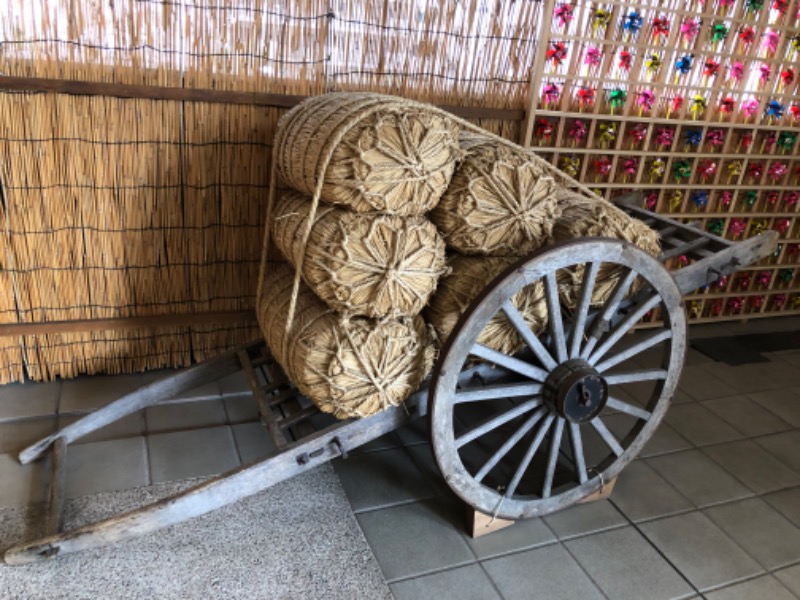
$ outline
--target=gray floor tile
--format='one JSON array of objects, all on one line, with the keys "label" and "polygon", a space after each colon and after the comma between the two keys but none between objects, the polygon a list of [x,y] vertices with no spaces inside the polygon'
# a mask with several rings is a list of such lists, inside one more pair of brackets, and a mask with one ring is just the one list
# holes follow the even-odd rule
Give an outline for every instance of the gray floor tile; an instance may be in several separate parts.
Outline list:
[{"label": "gray floor tile", "polygon": [[[116,421],[104,427],[74,441],[70,444],[80,444],[101,441],[106,441],[130,437],[141,436],[145,432],[144,424],[144,413],[140,411]],[[77,421],[86,415],[60,415],[58,418],[58,427],[61,429]]]},{"label": "gray floor tile", "polygon": [[107,376],[103,375],[83,376],[63,382],[59,407],[60,413],[88,412],[97,409],[162,377],[164,373],[156,372],[149,373]]},{"label": "gray floor tile", "polygon": [[702,405],[730,424],[740,432],[749,437],[769,434],[791,429],[790,425],[751,399],[745,396],[732,396],[704,401]]},{"label": "gray floor tile", "polygon": [[233,425],[232,429],[236,445],[242,464],[247,464],[275,453],[276,449],[264,425],[260,422],[253,423],[245,423]]},{"label": "gray floor tile", "polygon": [[800,394],[790,389],[781,389],[765,392],[747,394],[750,398],[794,427],[800,427]]},{"label": "gray floor tile", "polygon": [[457,523],[456,509],[453,504],[437,500],[415,503],[360,513],[356,517],[382,569],[385,578],[390,582],[474,562],[474,556],[465,541]]},{"label": "gray floor tile", "polygon": [[0,454],[0,501],[0,507],[21,506],[45,501],[46,488],[50,470],[48,458],[26,465],[21,465],[18,461],[16,456],[9,454]]},{"label": "gray floor tile", "polygon": [[231,430],[226,426],[204,429],[149,435],[148,442],[150,451],[151,475],[153,483],[184,479],[218,474],[234,468],[239,464]]},{"label": "gray floor tile", "polygon": [[647,464],[657,471],[660,475],[697,506],[705,506],[751,496],[752,492],[699,450],[695,449],[646,459]]},{"label": "gray floor tile", "polygon": [[477,557],[481,560],[521,550],[525,550],[535,547],[548,544],[556,541],[556,537],[541,518],[533,518],[519,521],[506,528],[478,538],[472,538],[466,535],[465,539]]},{"label": "gray floor tile", "polygon": [[743,438],[743,435],[699,403],[674,405],[668,410],[665,416],[666,422],[680,434],[692,443],[699,446],[730,441]]},{"label": "gray floor tile", "polygon": [[22,419],[9,422],[0,423],[0,454],[11,453],[18,454],[20,451],[54,432],[58,421],[54,415],[49,417],[45,417]]},{"label": "gray floor tile", "polygon": [[797,526],[800,526],[800,486],[794,488],[780,491],[765,495],[763,499],[780,512]]},{"label": "gray floor tile", "polygon": [[616,485],[611,495],[612,504],[634,522],[673,514],[694,508],[693,504],[680,493],[643,461],[638,460],[628,464],[618,477]]},{"label": "gray floor tile", "polygon": [[157,433],[217,426],[226,424],[227,416],[221,400],[211,400],[209,401],[184,402],[151,407],[145,410],[147,433]]},{"label": "gray floor tile", "polygon": [[800,384],[800,379],[797,372],[784,362],[778,361],[768,361],[764,362],[752,363],[740,365],[730,365],[720,362],[716,362],[705,365],[709,373],[736,389],[737,394],[757,392],[776,389],[781,387]]},{"label": "gray floor tile", "polygon": [[677,451],[691,448],[692,444],[679,434],[675,430],[662,420],[658,427],[645,446],[640,454],[643,457],[653,456]]},{"label": "gray floor tile", "polygon": [[232,424],[239,423],[248,423],[261,420],[257,401],[250,395],[245,395],[241,396],[224,397],[223,402],[229,422]]},{"label": "gray floor tile", "polygon": [[565,542],[566,546],[594,581],[609,598],[638,600],[642,599],[673,598],[691,595],[695,591],[681,576],[651,545],[637,530],[630,526],[625,528],[591,535]]},{"label": "gray floor tile", "polygon": [[782,570],[774,572],[775,577],[779,580],[790,590],[800,598],[800,565],[796,565]]},{"label": "gray floor tile", "polygon": [[707,600],[752,600],[756,599],[771,600],[796,600],[796,597],[777,579],[771,575],[765,575],[705,594]]},{"label": "gray floor tile", "polygon": [[252,389],[246,376],[243,371],[238,371],[219,380],[220,391],[223,396],[231,396],[252,394]]},{"label": "gray floor tile", "polygon": [[353,449],[352,454],[364,453],[402,447],[400,441],[395,432],[391,432],[372,441]]},{"label": "gray floor tile", "polygon": [[61,387],[61,382],[40,383],[27,382],[25,383],[13,383],[0,386],[0,421],[30,417],[54,415],[57,410],[57,404]]},{"label": "gray floor tile", "polygon": [[421,418],[415,420],[408,424],[396,430],[400,442],[404,445],[410,445],[430,442],[430,436],[428,428],[428,418]]},{"label": "gray floor tile", "polygon": [[760,494],[767,492],[786,488],[800,484],[800,474],[787,467],[751,440],[742,440],[735,442],[706,447],[703,451],[752,490]]},{"label": "gray floor tile", "polygon": [[708,373],[707,364],[689,365],[684,367],[681,376],[679,387],[690,396],[697,400],[704,400],[718,397],[735,395],[738,393],[737,389],[712,374]]},{"label": "gray floor tile", "polygon": [[391,584],[390,588],[396,600],[502,600],[489,578],[479,565],[474,564]]},{"label": "gray floor tile", "polygon": [[793,431],[757,438],[755,441],[770,453],[795,471],[800,472],[800,429]]},{"label": "gray floor tile", "polygon": [[565,539],[614,528],[622,526],[628,523],[624,516],[617,510],[609,500],[602,500],[583,504],[578,504],[544,517],[545,521],[551,530],[561,539]]},{"label": "gray floor tile", "polygon": [[482,562],[485,569],[506,600],[551,600],[555,599],[564,600],[571,599],[580,600],[599,599],[604,597],[595,585],[578,564],[559,543]]},{"label": "gray floor tile", "polygon": [[69,446],[67,454],[67,472],[66,495],[70,498],[102,492],[121,490],[148,485],[147,453],[144,437],[124,439],[89,443]]},{"label": "gray floor tile", "polygon": [[765,568],[770,570],[800,561],[800,530],[761,499],[754,498],[742,501],[730,503],[706,509],[704,513]]},{"label": "gray floor tile", "polygon": [[702,352],[690,346],[687,349],[685,361],[685,365],[700,365],[707,364],[715,361],[713,359]]},{"label": "gray floor tile", "polygon": [[333,462],[334,466],[354,511],[368,510],[431,497],[436,494],[404,448],[353,455],[346,460]]},{"label": "gray floor tile", "polygon": [[639,525],[642,531],[680,572],[698,589],[702,591],[722,586],[727,583],[751,577],[762,573],[763,569],[706,516],[699,512],[686,513]]},{"label": "gray floor tile", "polygon": [[453,496],[455,494],[447,484],[444,477],[439,468],[432,450],[429,444],[414,444],[416,445],[406,446],[406,450],[410,455],[412,459],[434,491],[438,495]]}]

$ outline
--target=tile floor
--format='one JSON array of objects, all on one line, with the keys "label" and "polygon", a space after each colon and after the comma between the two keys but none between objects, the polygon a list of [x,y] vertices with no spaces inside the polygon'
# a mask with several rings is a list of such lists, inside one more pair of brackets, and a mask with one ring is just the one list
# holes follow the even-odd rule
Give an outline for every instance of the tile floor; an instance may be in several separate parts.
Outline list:
[{"label": "tile floor", "polygon": [[[771,353],[768,362],[732,367],[690,350],[675,403],[639,458],[624,469],[610,499],[575,507],[544,517],[523,522],[483,538],[471,539],[464,533],[463,510],[437,470],[423,421],[398,430],[358,450],[347,460],[333,463],[360,525],[397,600],[492,598],[708,598],[713,600],[755,598],[800,598],[800,350]],[[69,447],[68,495],[81,495],[221,472],[272,451],[243,378],[235,376],[193,391],[172,402],[133,416]],[[46,384],[0,386],[0,507],[40,500],[46,464],[19,466],[13,453],[102,404],[160,375],[96,377]],[[782,319],[692,329],[692,336],[718,336],[800,328],[798,320]]]}]

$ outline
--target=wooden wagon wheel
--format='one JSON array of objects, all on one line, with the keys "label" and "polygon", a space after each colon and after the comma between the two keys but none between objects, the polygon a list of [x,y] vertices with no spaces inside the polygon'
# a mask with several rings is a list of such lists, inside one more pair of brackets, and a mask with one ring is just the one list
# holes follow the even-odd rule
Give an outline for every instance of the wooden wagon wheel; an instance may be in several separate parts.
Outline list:
[{"label": "wooden wagon wheel", "polygon": [[[686,340],[686,322],[680,292],[670,275],[658,261],[633,246],[615,240],[587,239],[553,245],[518,262],[495,279],[470,305],[443,348],[431,382],[430,411],[432,443],[437,462],[448,484],[465,502],[485,513],[510,520],[546,514],[576,503],[615,477],[638,453],[653,434],[667,408],[682,369]],[[549,323],[546,333],[536,336],[510,300],[517,292],[540,280],[544,286]],[[487,323],[502,311],[527,344],[523,351],[511,357],[475,342]],[[658,309],[664,326],[627,335],[646,313]],[[580,280],[576,300],[568,307],[562,283],[566,272]],[[598,302],[599,283],[611,269],[617,282]],[[643,360],[655,356],[657,367],[642,368]],[[643,391],[629,387],[646,387],[646,398],[634,397]]]}]

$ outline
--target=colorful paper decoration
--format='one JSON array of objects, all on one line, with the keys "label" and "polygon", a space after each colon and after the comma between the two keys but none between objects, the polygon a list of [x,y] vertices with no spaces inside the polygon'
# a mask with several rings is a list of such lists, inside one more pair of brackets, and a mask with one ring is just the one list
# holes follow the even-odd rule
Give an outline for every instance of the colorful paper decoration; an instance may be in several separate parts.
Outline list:
[{"label": "colorful paper decoration", "polygon": [[729,163],[727,167],[728,173],[727,183],[730,184],[734,180],[738,178],[742,171],[743,166],[741,161],[734,161]]},{"label": "colorful paper decoration", "polygon": [[654,141],[657,145],[665,148],[669,148],[672,144],[674,135],[674,130],[666,128],[660,128],[655,132]]},{"label": "colorful paper decoration", "polygon": [[787,152],[792,150],[797,140],[798,135],[792,132],[782,131],[779,135],[777,141],[777,145],[779,149],[783,152]]},{"label": "colorful paper decoration", "polygon": [[763,219],[753,220],[751,223],[751,227],[750,236],[756,236],[762,234],[766,230],[768,225],[767,221]]},{"label": "colorful paper decoration", "polygon": [[759,80],[762,86],[766,85],[771,77],[771,66],[763,62],[759,67]]},{"label": "colorful paper decoration", "polygon": [[690,72],[692,67],[693,55],[684,55],[676,60],[675,67],[677,71],[681,74],[685,75]]},{"label": "colorful paper decoration", "polygon": [[794,278],[794,269],[783,269],[779,271],[778,276],[779,281],[783,284],[786,285],[790,284]]},{"label": "colorful paper decoration", "polygon": [[658,41],[659,37],[666,39],[668,36],[670,29],[670,23],[668,19],[664,16],[660,16],[653,19],[652,25],[653,29],[653,39]]},{"label": "colorful paper decoration", "polygon": [[715,129],[707,132],[706,137],[706,143],[713,147],[718,148],[724,145],[725,139],[725,134],[724,130],[720,129]]},{"label": "colorful paper decoration", "polygon": [[740,313],[744,306],[744,298],[740,297],[733,297],[728,299],[727,306],[728,310],[731,314],[735,314]]},{"label": "colorful paper decoration", "polygon": [[577,177],[580,169],[581,162],[579,158],[575,157],[566,156],[562,158],[561,165],[561,169],[568,175],[572,177]]},{"label": "colorful paper decoration", "polygon": [[609,175],[611,168],[611,162],[608,158],[604,157],[598,157],[594,163],[594,167],[596,178],[603,177]]},{"label": "colorful paper decoration", "polygon": [[546,58],[553,62],[554,67],[559,67],[567,56],[567,48],[562,42],[552,42],[550,47],[546,53]]},{"label": "colorful paper decoration", "polygon": [[735,283],[737,288],[740,290],[746,290],[749,288],[752,281],[752,276],[750,272],[743,272],[737,276]]},{"label": "colorful paper decoration", "polygon": [[780,310],[785,306],[787,298],[786,294],[778,294],[773,297],[772,303],[774,310]]},{"label": "colorful paper decoration", "polygon": [[651,54],[645,61],[645,65],[648,71],[651,75],[655,75],[659,70],[662,64],[661,57],[657,54]]},{"label": "colorful paper decoration", "polygon": [[772,277],[772,271],[762,271],[757,274],[756,279],[756,285],[763,287],[768,287],[771,281]]},{"label": "colorful paper decoration", "polygon": [[790,114],[792,118],[793,122],[800,120],[800,105],[793,104],[790,108]]},{"label": "colorful paper decoration", "polygon": [[740,134],[739,145],[746,149],[753,143],[753,136],[752,132],[748,131]]},{"label": "colorful paper decoration", "polygon": [[692,41],[699,31],[700,27],[700,22],[690,18],[682,22],[681,27],[681,34],[684,41],[687,47],[691,44]]},{"label": "colorful paper decoration", "polygon": [[643,19],[639,12],[635,11],[631,11],[625,18],[623,24],[623,30],[634,36],[637,34],[643,23]]},{"label": "colorful paper decoration", "polygon": [[632,144],[640,144],[646,138],[647,134],[647,126],[643,124],[638,123],[629,130],[628,133],[629,137],[632,139]]},{"label": "colorful paper decoration", "polygon": [[773,0],[772,7],[782,15],[786,14],[788,10],[788,4],[789,6],[788,0]]},{"label": "colorful paper decoration", "polygon": [[757,311],[761,309],[763,305],[764,297],[759,295],[757,295],[748,297],[748,307],[753,311]]},{"label": "colorful paper decoration", "polygon": [[611,13],[605,9],[599,8],[594,11],[592,18],[592,29],[594,34],[596,34],[598,29],[602,28],[605,29],[608,25],[610,21],[611,17]]},{"label": "colorful paper decoration", "polygon": [[796,205],[800,196],[797,191],[790,191],[785,193],[783,201],[785,206],[790,208]]},{"label": "colorful paper decoration", "polygon": [[708,232],[718,236],[721,236],[724,230],[724,220],[720,219],[714,219],[707,222],[706,228]]},{"label": "colorful paper decoration", "polygon": [[624,105],[627,97],[627,92],[620,88],[615,88],[610,91],[609,96],[609,100],[611,108],[611,114],[613,114],[615,109]]},{"label": "colorful paper decoration", "polygon": [[759,108],[759,101],[755,99],[750,99],[742,102],[742,109],[746,115],[746,119],[748,119],[757,113]]},{"label": "colorful paper decoration", "polygon": [[701,130],[693,129],[687,129],[684,133],[686,147],[697,146],[701,143],[702,139],[702,134]]},{"label": "colorful paper decoration", "polygon": [[708,59],[704,64],[704,70],[703,72],[704,76],[709,78],[717,75],[720,69],[720,64],[714,60]]},{"label": "colorful paper decoration", "polygon": [[618,65],[620,69],[626,71],[626,72],[630,70],[632,61],[632,56],[629,51],[622,50],[619,54],[619,60]]},{"label": "colorful paper decoration", "polygon": [[683,97],[677,94],[672,100],[670,104],[670,108],[668,110],[667,115],[668,119],[671,113],[672,112],[679,112],[683,105]]},{"label": "colorful paper decoration", "polygon": [[598,138],[599,142],[605,147],[613,143],[616,138],[616,128],[614,124],[608,123],[603,123],[598,126],[599,135]]},{"label": "colorful paper decoration", "polygon": [[683,192],[680,190],[673,190],[670,200],[669,205],[669,211],[673,212],[680,207],[683,201]]},{"label": "colorful paper decoration", "polygon": [[739,40],[745,47],[753,43],[755,39],[755,31],[753,27],[748,25],[742,28],[739,33]]},{"label": "colorful paper decoration", "polygon": [[666,163],[662,159],[658,158],[651,163],[650,170],[650,182],[653,183],[662,179],[666,168]]},{"label": "colorful paper decoration", "polygon": [[673,173],[677,182],[680,183],[682,179],[688,179],[691,175],[691,161],[683,159],[676,161],[673,165]]},{"label": "colorful paper decoration", "polygon": [[788,87],[794,82],[795,78],[795,71],[790,67],[781,72],[781,81],[784,87]]},{"label": "colorful paper decoration", "polygon": [[730,74],[731,80],[738,84],[742,79],[744,75],[744,67],[743,63],[737,61],[732,64],[730,68]]},{"label": "colorful paper decoration", "polygon": [[625,159],[623,163],[623,181],[627,182],[627,178],[630,176],[635,176],[638,171],[639,162],[637,158],[630,157]]},{"label": "colorful paper decoration", "polygon": [[707,191],[701,190],[697,190],[692,192],[690,196],[690,200],[698,209],[706,207],[708,204],[709,199],[709,195]]},{"label": "colorful paper decoration", "polygon": [[657,206],[658,198],[658,193],[654,191],[648,191],[645,196],[645,208],[651,211],[655,211]]},{"label": "colorful paper decoration", "polygon": [[737,237],[742,234],[745,230],[747,226],[746,222],[739,218],[732,218],[729,224],[728,231],[733,237]]},{"label": "colorful paper decoration", "polygon": [[560,3],[556,8],[554,12],[560,27],[563,28],[571,22],[573,18],[573,9],[571,5],[566,3]]},{"label": "colorful paper decoration", "polygon": [[706,181],[711,180],[716,173],[717,169],[717,165],[714,161],[707,159],[701,161],[698,165],[698,172],[702,178]]},{"label": "colorful paper decoration", "polygon": [[584,59],[584,64],[588,65],[593,68],[600,66],[602,59],[602,53],[600,49],[596,47],[589,47],[586,51]]},{"label": "colorful paper decoration", "polygon": [[774,99],[769,102],[765,108],[765,113],[771,120],[772,118],[779,119],[782,117],[786,107],[776,100]]},{"label": "colorful paper decoration", "polygon": [[754,207],[758,200],[758,192],[754,190],[749,190],[744,193],[743,198],[745,205],[749,208]]},{"label": "colorful paper decoration", "polygon": [[554,130],[554,125],[549,120],[541,118],[537,120],[534,130],[536,137],[549,141],[550,137],[551,137]]},{"label": "colorful paper decoration", "polygon": [[555,83],[550,82],[550,83],[545,84],[542,90],[542,97],[544,105],[548,106],[557,102],[559,98],[560,94],[560,90],[559,86]]},{"label": "colorful paper decoration", "polygon": [[714,317],[719,316],[722,312],[724,305],[724,301],[721,299],[715,299],[712,303],[709,311],[710,315]]},{"label": "colorful paper decoration", "polygon": [[789,229],[791,225],[791,219],[780,219],[776,220],[773,226],[773,229],[778,232],[781,236],[785,236]]},{"label": "colorful paper decoration", "polygon": [[691,300],[689,307],[689,315],[690,319],[699,319],[702,315],[702,309],[703,305],[701,301],[695,300]]},{"label": "colorful paper decoration", "polygon": [[766,30],[763,36],[763,46],[769,54],[774,54],[777,49],[780,37],[779,33],[773,30]]},{"label": "colorful paper decoration", "polygon": [[587,128],[583,121],[577,119],[570,127],[568,131],[568,135],[573,139],[573,145],[580,144],[585,138],[587,134]]},{"label": "colorful paper decoration", "polygon": [[728,208],[732,204],[733,198],[733,192],[729,190],[726,190],[721,193],[721,203],[723,207]]},{"label": "colorful paper decoration", "polygon": [[764,172],[764,167],[763,163],[759,162],[750,162],[747,167],[747,175],[750,179],[755,180],[759,180],[762,176]]},{"label": "colorful paper decoration", "polygon": [[748,12],[755,12],[760,11],[763,7],[763,0],[745,0],[745,6]]},{"label": "colorful paper decoration", "polygon": [[578,101],[580,110],[582,111],[584,107],[588,107],[593,105],[595,97],[595,92],[594,88],[583,86],[585,87],[580,87],[577,91]]},{"label": "colorful paper decoration", "polygon": [[768,169],[768,174],[776,183],[785,176],[788,170],[787,166],[781,162],[778,161],[771,163]]},{"label": "colorful paper decoration", "polygon": [[655,101],[655,95],[649,88],[637,93],[637,103],[640,109],[640,115],[642,111],[650,111],[652,108]]},{"label": "colorful paper decoration", "polygon": [[725,41],[728,35],[729,31],[728,27],[723,23],[719,23],[712,26],[712,44],[714,44]]}]

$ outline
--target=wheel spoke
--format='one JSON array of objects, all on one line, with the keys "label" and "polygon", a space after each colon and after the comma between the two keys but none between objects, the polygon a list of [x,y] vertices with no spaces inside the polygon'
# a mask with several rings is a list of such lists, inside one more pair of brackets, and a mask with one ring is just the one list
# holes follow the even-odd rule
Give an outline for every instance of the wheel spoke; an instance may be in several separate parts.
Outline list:
[{"label": "wheel spoke", "polygon": [[549,454],[542,494],[542,498],[548,498],[551,494],[552,488],[563,431],[565,420],[559,417],[556,422],[550,444]]},{"label": "wheel spoke", "polygon": [[483,466],[475,476],[475,481],[480,482],[497,464],[519,441],[525,435],[532,429],[541,418],[549,412],[548,407],[541,407],[528,418],[517,430],[494,454]]},{"label": "wheel spoke", "polygon": [[580,484],[585,483],[588,479],[583,451],[583,445],[580,430],[580,426],[576,423],[570,423],[569,429],[572,446],[574,463]]},{"label": "wheel spoke", "polygon": [[600,435],[604,441],[616,456],[620,456],[624,451],[623,449],[612,433],[608,429],[598,416],[591,421],[591,423],[594,428]]},{"label": "wheel spoke", "polygon": [[527,324],[522,316],[510,300],[508,300],[504,303],[502,308],[509,320],[546,369],[552,370],[557,366],[556,362]]},{"label": "wheel spoke", "polygon": [[545,276],[545,285],[547,305],[548,307],[550,332],[554,343],[557,358],[559,362],[563,362],[567,360],[567,356],[566,343],[564,331],[556,277],[554,272],[548,272]]},{"label": "wheel spoke", "polygon": [[511,482],[507,487],[505,494],[508,497],[513,496],[524,474],[533,458],[540,446],[555,417],[552,413],[547,416],[539,427],[534,438],[524,456],[515,473]]},{"label": "wheel spoke", "polygon": [[614,385],[655,380],[666,379],[668,372],[663,369],[650,369],[648,370],[642,370],[624,373],[606,375],[604,378],[608,385]]},{"label": "wheel spoke", "polygon": [[663,341],[672,337],[672,333],[670,329],[666,329],[649,336],[644,340],[629,348],[607,359],[598,365],[594,365],[596,370],[601,373],[634,356],[654,346]]},{"label": "wheel spoke", "polygon": [[540,393],[543,385],[539,383],[519,383],[517,384],[502,384],[463,390],[455,393],[453,400],[453,404],[457,404],[506,398],[532,396]]},{"label": "wheel spoke", "polygon": [[542,401],[541,398],[534,398],[498,415],[494,415],[461,435],[455,439],[455,447],[459,448],[479,437],[494,430],[517,417],[541,405]]},{"label": "wheel spoke", "polygon": [[538,382],[544,382],[549,374],[546,371],[540,368],[518,359],[506,355],[502,353],[480,344],[475,344],[469,353],[475,356],[497,364],[516,373],[526,376]]},{"label": "wheel spoke", "polygon": [[639,407],[622,401],[616,398],[609,396],[607,399],[606,406],[613,409],[636,417],[643,420],[648,420],[651,416],[650,412]]},{"label": "wheel spoke", "polygon": [[656,294],[648,299],[634,311],[626,316],[617,326],[613,331],[594,352],[588,360],[592,366],[605,355],[619,340],[624,335],[635,325],[637,324],[644,315],[661,301],[660,295]]},{"label": "wheel spoke", "polygon": [[617,283],[609,299],[600,313],[594,318],[589,336],[585,345],[581,353],[581,358],[587,358],[590,354],[601,337],[608,329],[610,322],[634,280],[636,276],[636,272],[630,269],[626,276]]},{"label": "wheel spoke", "polygon": [[580,354],[580,346],[583,336],[587,317],[591,302],[591,298],[594,288],[595,279],[600,267],[600,262],[588,263],[588,268],[585,268],[585,275],[582,285],[579,302],[576,311],[571,333],[569,358],[577,358]]}]

